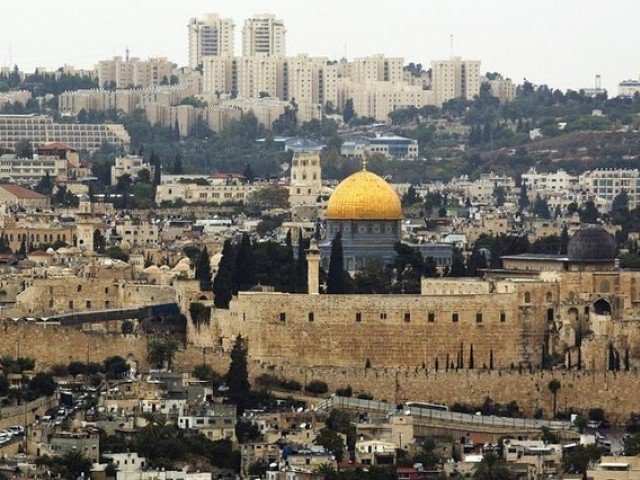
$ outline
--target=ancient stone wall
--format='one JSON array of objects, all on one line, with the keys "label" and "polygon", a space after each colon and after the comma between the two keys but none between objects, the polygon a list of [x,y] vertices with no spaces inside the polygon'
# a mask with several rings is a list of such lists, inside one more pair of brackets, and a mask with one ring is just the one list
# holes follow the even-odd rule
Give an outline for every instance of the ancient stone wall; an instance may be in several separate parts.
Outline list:
[{"label": "ancient stone wall", "polygon": [[351,366],[398,366],[435,368],[436,358],[440,368],[444,368],[447,362],[457,364],[461,355],[463,366],[468,367],[473,347],[473,363],[477,366],[489,365],[491,355],[495,367],[507,367],[521,359],[523,325],[519,315],[516,293],[457,296],[383,295],[374,296],[334,295],[295,295],[260,293],[241,293],[229,311],[217,310],[212,313],[212,334],[220,337],[226,351],[238,334],[248,338],[249,352],[252,359],[280,364]]},{"label": "ancient stone wall", "polygon": [[465,370],[436,372],[419,368],[409,369],[338,367],[301,367],[290,365],[277,366],[253,361],[250,366],[252,378],[264,373],[298,381],[304,384],[316,379],[328,382],[330,393],[351,384],[355,396],[359,393],[369,393],[377,399],[397,403],[408,401],[421,401],[451,405],[456,402],[479,405],[486,396],[503,405],[515,399],[520,409],[530,417],[540,408],[547,417],[552,413],[553,398],[548,386],[552,379],[558,379],[562,385],[557,395],[557,407],[559,411],[570,408],[585,412],[590,408],[602,407],[610,420],[624,422],[631,412],[640,412],[640,372],[612,372],[548,371],[533,373],[507,370],[497,371]]}]

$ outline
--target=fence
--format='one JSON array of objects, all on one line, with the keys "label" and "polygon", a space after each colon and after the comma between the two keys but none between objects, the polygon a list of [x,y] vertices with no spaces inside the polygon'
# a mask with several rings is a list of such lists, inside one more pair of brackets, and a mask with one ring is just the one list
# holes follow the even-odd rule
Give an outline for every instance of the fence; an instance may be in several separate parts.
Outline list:
[{"label": "fence", "polygon": [[[490,416],[477,415],[448,411],[443,411],[413,406],[403,406],[401,411],[410,412],[411,416],[418,418],[425,418],[454,423],[459,423],[528,430],[546,427],[552,430],[567,430],[571,428],[571,422],[539,419],[532,419]],[[329,410],[333,408],[357,410],[390,414],[398,411],[397,406],[384,402],[334,396],[316,405],[316,410]]]}]

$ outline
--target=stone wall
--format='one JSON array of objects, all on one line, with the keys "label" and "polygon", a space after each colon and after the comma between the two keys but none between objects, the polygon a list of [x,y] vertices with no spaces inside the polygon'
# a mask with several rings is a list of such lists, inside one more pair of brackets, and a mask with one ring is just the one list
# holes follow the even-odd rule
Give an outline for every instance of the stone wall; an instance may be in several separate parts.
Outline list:
[{"label": "stone wall", "polygon": [[230,310],[215,310],[212,315],[211,335],[215,338],[220,336],[221,345],[227,352],[238,334],[248,339],[249,353],[252,359],[277,364],[351,366],[364,367],[366,363],[375,366],[435,368],[436,360],[443,369],[448,361],[455,364],[462,351],[462,365],[469,366],[472,346],[474,363],[478,367],[489,364],[492,351],[494,367],[508,367],[522,358],[522,332],[526,330],[518,313],[517,295],[513,293],[459,296],[387,295],[368,296],[342,295],[300,295],[261,293],[240,293],[238,299],[233,301]]},{"label": "stone wall", "polygon": [[252,362],[250,366],[252,379],[264,373],[298,381],[304,384],[317,379],[328,383],[330,392],[350,384],[355,393],[369,393],[377,399],[397,403],[408,401],[421,401],[451,405],[456,402],[478,405],[486,396],[503,405],[515,399],[522,412],[531,417],[541,407],[546,417],[551,415],[553,398],[548,388],[549,382],[555,378],[560,381],[561,387],[557,395],[557,410],[572,408],[582,411],[598,407],[603,408],[610,420],[624,422],[631,412],[640,412],[640,371],[613,373],[569,371],[540,372],[534,373],[505,370],[500,371],[462,370],[449,372],[418,369],[365,368],[345,367],[300,367],[289,365],[276,366],[259,362]]}]

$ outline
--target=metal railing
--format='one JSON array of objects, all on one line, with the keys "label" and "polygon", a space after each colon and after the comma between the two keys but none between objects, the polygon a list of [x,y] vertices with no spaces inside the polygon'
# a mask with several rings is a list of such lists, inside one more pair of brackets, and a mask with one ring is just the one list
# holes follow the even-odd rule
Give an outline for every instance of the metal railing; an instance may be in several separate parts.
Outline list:
[{"label": "metal railing", "polygon": [[348,409],[389,414],[409,411],[412,417],[439,420],[446,422],[518,429],[539,429],[546,427],[552,430],[567,430],[571,428],[571,422],[539,419],[487,416],[423,408],[412,406],[404,406],[400,411],[395,405],[378,401],[334,396],[319,403],[314,409],[319,410],[329,410],[333,408],[342,409]]}]

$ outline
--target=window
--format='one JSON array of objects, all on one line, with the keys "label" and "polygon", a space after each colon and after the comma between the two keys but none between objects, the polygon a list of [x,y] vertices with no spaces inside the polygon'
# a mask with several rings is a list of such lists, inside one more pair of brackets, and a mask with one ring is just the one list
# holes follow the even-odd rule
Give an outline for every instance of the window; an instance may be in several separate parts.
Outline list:
[{"label": "window", "polygon": [[459,314],[457,313],[453,313],[452,316],[452,322],[457,323],[459,320]]},{"label": "window", "polygon": [[505,312],[501,312],[500,315],[500,322],[502,323],[506,322],[506,314]]},{"label": "window", "polygon": [[285,322],[286,320],[286,314],[283,312],[282,311],[279,315],[279,318],[280,322]]},{"label": "window", "polygon": [[477,313],[476,316],[476,323],[482,323],[483,319],[483,317],[482,313]]},{"label": "window", "polygon": [[314,320],[314,312],[309,312],[308,317],[309,322],[313,322]]},{"label": "window", "polygon": [[434,323],[435,321],[435,313],[433,312],[429,312],[428,315],[428,322],[430,323]]},{"label": "window", "polygon": [[387,314],[386,312],[382,312],[381,314],[380,312],[380,319],[382,320],[386,320],[387,318]]},{"label": "window", "polygon": [[77,288],[77,292],[81,292],[82,288],[82,285],[78,285]]},{"label": "window", "polygon": [[405,312],[404,316],[404,320],[407,324],[408,323],[411,321],[411,317],[410,312]]},{"label": "window", "polygon": [[70,300],[69,303],[69,308],[72,309],[74,308],[74,304],[73,300]]},{"label": "window", "polygon": [[357,312],[356,315],[355,321],[358,323],[360,323],[362,318],[362,316],[361,312]]},{"label": "window", "polygon": [[526,303],[530,303],[531,301],[531,293],[529,292],[525,292],[524,297],[524,302]]},{"label": "window", "polygon": [[105,289],[105,294],[108,294],[109,293],[109,289],[107,286]]}]

